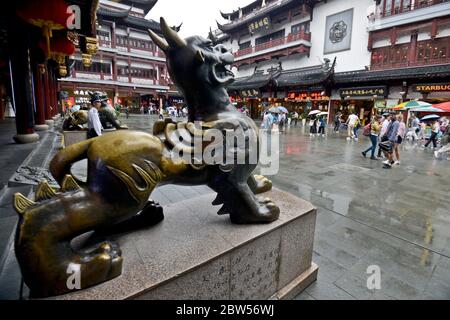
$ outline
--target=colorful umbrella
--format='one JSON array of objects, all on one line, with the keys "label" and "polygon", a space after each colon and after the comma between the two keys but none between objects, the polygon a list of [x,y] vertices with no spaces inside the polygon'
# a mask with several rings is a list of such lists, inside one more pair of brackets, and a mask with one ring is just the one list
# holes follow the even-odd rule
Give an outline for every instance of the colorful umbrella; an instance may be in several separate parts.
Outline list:
[{"label": "colorful umbrella", "polygon": [[398,105],[392,108],[393,110],[398,111],[408,110],[408,109],[420,107],[428,107],[432,106],[431,104],[426,102],[415,100],[410,100],[412,101],[405,102]]},{"label": "colorful umbrella", "polygon": [[433,107],[441,110],[445,112],[450,112],[450,102],[443,102],[445,103],[434,104]]},{"label": "colorful umbrella", "polygon": [[441,116],[432,114],[433,115],[428,115],[420,119],[420,121],[423,121],[436,120],[440,118],[441,118]]},{"label": "colorful umbrella", "polygon": [[280,113],[279,109],[276,107],[272,107],[266,111],[269,111],[267,112],[274,113]]},{"label": "colorful umbrella", "polygon": [[281,106],[280,107],[279,105],[278,110],[283,113],[288,113],[288,111],[285,107]]},{"label": "colorful umbrella", "polygon": [[436,113],[443,112],[447,112],[443,110],[434,106],[430,106],[428,107],[423,107],[411,108],[410,111],[415,112],[438,112]]},{"label": "colorful umbrella", "polygon": [[321,112],[317,115],[320,116],[328,115],[328,112]]}]

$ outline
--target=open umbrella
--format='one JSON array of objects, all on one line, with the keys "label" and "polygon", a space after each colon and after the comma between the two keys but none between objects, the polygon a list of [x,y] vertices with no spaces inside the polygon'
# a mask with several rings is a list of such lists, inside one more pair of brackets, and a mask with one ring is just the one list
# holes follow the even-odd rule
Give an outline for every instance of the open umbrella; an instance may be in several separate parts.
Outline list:
[{"label": "open umbrella", "polygon": [[438,112],[436,113],[443,112],[447,112],[439,108],[436,108],[434,104],[434,106],[424,107],[411,108],[410,111],[415,112]]},{"label": "open umbrella", "polygon": [[279,109],[276,107],[272,107],[266,111],[269,111],[267,112],[276,113],[280,113]]},{"label": "open umbrella", "polygon": [[443,102],[445,103],[434,104],[433,107],[441,110],[444,112],[450,112],[450,102]]},{"label": "open umbrella", "polygon": [[328,115],[328,112],[321,112],[317,115],[319,116],[323,116]]},{"label": "open umbrella", "polygon": [[423,118],[420,119],[420,121],[425,121],[436,120],[440,118],[441,118],[441,116],[433,114],[432,115],[428,115],[423,117]]},{"label": "open umbrella", "polygon": [[423,107],[430,107],[431,105],[431,104],[426,102],[415,100],[410,100],[412,101],[405,102],[400,104],[390,109],[397,111],[402,111],[407,110],[412,108]]},{"label": "open umbrella", "polygon": [[280,107],[279,105],[278,110],[283,113],[288,113],[288,111],[285,107],[281,106]]},{"label": "open umbrella", "polygon": [[319,110],[314,110],[308,113],[310,114],[307,115],[311,116],[309,115],[315,115],[321,113],[321,111]]}]

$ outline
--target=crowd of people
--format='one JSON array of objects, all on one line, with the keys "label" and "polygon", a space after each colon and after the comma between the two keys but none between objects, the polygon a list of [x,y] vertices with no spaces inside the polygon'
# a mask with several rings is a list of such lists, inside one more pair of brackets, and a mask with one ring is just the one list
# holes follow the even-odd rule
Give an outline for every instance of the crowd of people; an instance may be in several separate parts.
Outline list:
[{"label": "crowd of people", "polygon": [[[421,121],[415,114],[411,114],[406,124],[402,113],[389,112],[382,115],[377,115],[373,116],[370,122],[362,127],[362,123],[359,117],[355,113],[350,113],[344,121],[342,113],[338,112],[333,119],[334,125],[333,132],[338,134],[343,127],[347,133],[346,141],[358,141],[360,132],[370,139],[370,146],[361,152],[362,156],[365,158],[370,156],[370,160],[383,160],[383,168],[390,169],[394,166],[401,166],[401,145],[407,140],[418,145],[422,148],[430,148],[434,150],[434,156],[439,159],[446,157],[450,161],[450,131],[449,120],[444,117],[438,119],[426,121]],[[286,114],[282,113],[272,113],[267,111],[264,113],[261,127],[267,129],[275,129],[283,133],[285,126],[297,126],[299,116],[297,112],[290,113]],[[321,136],[326,136],[327,116],[317,116],[313,115],[309,117],[309,131],[310,137]]]},{"label": "crowd of people", "polygon": [[[444,155],[450,152],[449,138],[450,132],[449,119],[443,118],[434,120],[430,123],[423,121],[421,122],[414,114],[410,117],[408,126],[404,123],[403,114],[389,113],[382,116],[374,116],[369,124],[363,129],[363,134],[369,137],[371,141],[371,146],[362,152],[362,156],[366,157],[369,151],[371,155],[370,159],[375,160],[382,158],[382,154],[384,154],[383,168],[390,169],[394,165],[400,165],[400,145],[407,139],[420,144],[422,148],[427,148],[432,144],[432,149],[437,149],[438,143],[441,145],[440,149],[435,151],[435,157],[440,158]],[[428,138],[426,132],[429,125],[431,126],[431,132]],[[378,145],[378,157],[374,156]]]}]

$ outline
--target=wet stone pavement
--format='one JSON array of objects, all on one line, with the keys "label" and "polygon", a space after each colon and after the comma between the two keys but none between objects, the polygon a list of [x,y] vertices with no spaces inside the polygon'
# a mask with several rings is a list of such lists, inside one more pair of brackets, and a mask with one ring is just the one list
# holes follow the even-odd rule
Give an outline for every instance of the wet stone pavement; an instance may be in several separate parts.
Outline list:
[{"label": "wet stone pavement", "polygon": [[[271,178],[275,186],[311,202],[318,208],[313,261],[319,265],[318,280],[295,299],[450,299],[450,161],[433,159],[432,150],[425,150],[406,141],[401,150],[401,165],[389,170],[382,169],[381,161],[373,161],[360,155],[370,144],[367,138],[361,136],[359,141],[346,141],[344,131],[337,135],[330,130],[326,137],[309,138],[309,130],[299,127],[288,128],[280,137],[280,172]],[[166,186],[156,191],[152,197],[163,203],[181,200],[188,197],[185,187]],[[129,119],[122,119],[130,128],[151,132],[152,125],[157,117],[145,115],[131,115]],[[368,275],[367,270],[369,266],[378,266],[381,271],[381,288],[369,290],[367,286]],[[194,189],[191,193],[208,191]]]}]

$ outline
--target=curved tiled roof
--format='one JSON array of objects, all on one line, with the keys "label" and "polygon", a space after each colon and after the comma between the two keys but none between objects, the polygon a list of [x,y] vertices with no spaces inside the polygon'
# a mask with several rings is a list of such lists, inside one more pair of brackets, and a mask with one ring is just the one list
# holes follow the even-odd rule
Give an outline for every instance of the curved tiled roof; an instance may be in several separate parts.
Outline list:
[{"label": "curved tiled roof", "polygon": [[[297,2],[299,3],[303,3],[303,0],[283,0],[280,5],[270,6],[262,8],[256,11],[251,17],[249,16],[239,21],[234,21],[234,22],[222,25],[217,22],[218,28],[224,32],[228,32],[234,29],[239,27],[246,26],[250,18],[251,20],[256,19],[268,14],[279,10],[284,8]],[[259,0],[254,2],[259,4],[261,7],[261,1]],[[245,12],[242,13],[245,15]],[[237,14],[239,14],[238,10]],[[254,10],[250,11],[251,12]]]},{"label": "curved tiled roof", "polygon": [[344,83],[367,82],[375,81],[396,80],[422,79],[426,79],[430,80],[443,78],[450,79],[450,64],[446,64],[444,65],[435,65],[416,67],[411,67],[386,70],[377,70],[373,71],[361,70],[357,71],[336,73],[334,77],[336,83]]},{"label": "curved tiled roof", "polygon": [[115,10],[108,10],[100,6],[97,12],[97,16],[106,20],[112,20],[116,22],[120,21],[125,25],[138,29],[146,30],[150,29],[156,32],[160,33],[161,31],[159,23],[153,20],[148,20],[144,18],[136,17],[129,14],[130,10],[117,11]]},{"label": "curved tiled roof", "polygon": [[147,13],[155,6],[158,1],[159,0],[119,0],[118,2],[138,8],[142,9]]},{"label": "curved tiled roof", "polygon": [[300,86],[311,86],[320,84],[328,80],[334,74],[334,70],[336,59],[335,59],[332,65],[329,69],[324,69],[323,65],[315,66],[314,67],[298,69],[282,72],[280,76],[276,79],[277,87]]}]

